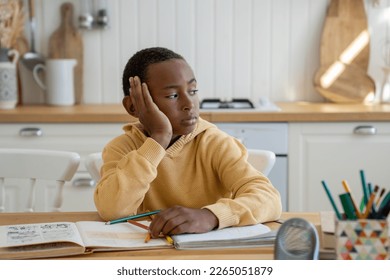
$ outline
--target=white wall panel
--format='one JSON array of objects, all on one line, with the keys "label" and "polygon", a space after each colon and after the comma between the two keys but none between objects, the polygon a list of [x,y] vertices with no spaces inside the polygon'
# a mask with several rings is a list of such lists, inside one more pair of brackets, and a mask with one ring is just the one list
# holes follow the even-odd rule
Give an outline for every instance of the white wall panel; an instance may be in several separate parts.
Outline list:
[{"label": "white wall panel", "polygon": [[[193,68],[197,77],[200,91],[200,97],[220,97],[224,98],[241,97],[249,97],[256,101],[260,96],[266,96],[275,101],[321,101],[325,100],[313,88],[312,81],[319,64],[319,51],[322,28],[329,0],[155,0],[108,0],[110,27],[106,30],[82,31],[84,43],[84,103],[118,103],[122,100],[121,83],[122,71],[129,57],[140,49],[152,46],[164,46],[172,49],[183,55]],[[381,0],[379,6],[374,7],[371,0],[365,0],[371,35],[371,47],[369,73],[375,80],[379,88],[383,78],[382,68],[383,62],[380,49],[385,37],[390,38],[390,0]],[[75,8],[75,25],[80,9],[80,0],[36,0],[37,29],[36,49],[47,56],[49,35],[60,25],[59,7],[65,1],[73,2]]]},{"label": "white wall panel", "polygon": [[175,0],[166,0],[162,1],[157,1],[157,45],[165,47],[171,49],[175,49],[176,45],[176,23],[175,19],[176,13],[175,4]]},{"label": "white wall panel", "polygon": [[233,21],[234,22],[233,29],[233,93],[234,97],[244,97],[249,98],[251,97],[252,67],[252,27],[253,29],[252,20],[253,15],[252,10],[252,1],[250,0],[233,1],[234,16]]},{"label": "white wall panel", "polygon": [[95,103],[103,103],[103,95],[110,95],[113,91],[107,92],[103,92],[103,83],[102,79],[104,79],[102,72],[103,68],[102,51],[101,40],[101,36],[100,32],[94,31],[83,31],[84,58],[84,74],[83,89],[84,87],[83,95],[83,99],[84,103],[88,104]]},{"label": "white wall panel", "polygon": [[273,0],[271,8],[272,17],[271,34],[272,51],[271,56],[271,87],[272,99],[277,101],[288,100],[289,68],[288,61],[289,63],[290,33],[290,6],[293,1],[279,0]]},{"label": "white wall panel", "polygon": [[306,70],[305,75],[307,78],[306,82],[303,88],[296,90],[300,90],[300,92],[296,92],[297,96],[295,100],[314,101],[324,101],[324,98],[317,92],[315,90],[313,86],[313,81],[315,73],[319,67],[320,63],[320,45],[323,27],[328,4],[328,1],[307,1],[308,7],[308,17],[306,26],[311,28],[305,28],[305,40],[307,45],[306,48],[307,53],[305,55]]},{"label": "white wall panel", "polygon": [[119,14],[119,5],[114,6],[110,7],[110,32],[100,32],[101,36],[101,41],[100,45],[102,46],[101,59],[102,62],[101,67],[101,77],[99,77],[103,93],[103,103],[119,103],[122,99],[121,86],[121,82],[122,70],[120,67],[119,57],[121,43],[121,39],[119,25],[120,25]]},{"label": "white wall panel", "polygon": [[195,4],[196,0],[188,0],[184,1],[180,0],[176,0],[176,32],[177,36],[176,43],[176,51],[186,58],[187,62],[194,67],[196,60],[196,46],[195,42],[196,38],[195,35],[196,31],[195,20]]},{"label": "white wall panel", "polygon": [[[117,58],[113,54],[112,59],[119,59],[120,83],[120,87],[122,86],[121,81],[122,76],[122,72],[127,62],[133,53],[134,54],[138,49],[139,42],[138,39],[138,0],[120,0],[118,4],[119,8],[119,20],[120,22],[118,27],[119,31],[119,35],[120,41],[119,45],[120,49],[119,57]],[[121,95],[123,96],[122,90]]]},{"label": "white wall panel", "polygon": [[311,76],[307,72],[307,66],[306,62],[308,59],[307,54],[310,47],[308,43],[307,26],[310,24],[309,19],[309,4],[310,0],[294,0],[294,4],[290,8],[290,12],[289,27],[290,25],[289,37],[288,72],[287,94],[286,97],[289,100],[299,100],[302,90],[305,86],[307,81],[311,81]]},{"label": "white wall panel", "polygon": [[253,30],[252,41],[253,45],[252,50],[253,55],[252,60],[252,99],[257,100],[259,96],[271,98],[271,56],[272,49],[271,34],[271,12],[270,14],[272,0],[265,0],[261,1],[253,1]]},{"label": "white wall panel", "polygon": [[138,2],[138,12],[137,16],[138,20],[138,28],[139,32],[138,33],[139,47],[142,49],[151,46],[155,46],[157,43],[157,0],[142,0]]},{"label": "white wall panel", "polygon": [[[215,88],[214,92],[208,94],[208,97],[215,97],[222,96],[232,98],[233,94],[233,34],[231,31],[233,28],[233,0],[215,0],[215,58],[214,62],[215,66]],[[201,96],[203,96],[202,92]]]},{"label": "white wall panel", "polygon": [[198,87],[201,92],[201,96],[207,97],[212,95],[215,90],[214,86],[215,76],[215,63],[214,59],[215,55],[215,1],[205,0],[195,0],[195,31],[192,35],[195,39],[195,62],[193,66],[198,83]]}]

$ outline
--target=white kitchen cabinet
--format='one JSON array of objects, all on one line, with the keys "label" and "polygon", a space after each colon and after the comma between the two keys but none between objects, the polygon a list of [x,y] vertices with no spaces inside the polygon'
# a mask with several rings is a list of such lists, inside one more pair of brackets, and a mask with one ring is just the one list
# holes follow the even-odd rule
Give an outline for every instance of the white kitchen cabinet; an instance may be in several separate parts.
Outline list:
[{"label": "white kitchen cabinet", "polygon": [[333,210],[321,183],[322,179],[326,182],[340,211],[342,210],[338,195],[345,192],[341,180],[346,180],[350,185],[353,197],[360,203],[362,196],[362,186],[360,176],[360,170],[364,171],[367,183],[371,183],[373,187],[376,185],[390,189],[390,123],[384,122],[352,122],[348,123],[289,123],[289,211],[312,211]]},{"label": "white kitchen cabinet", "polygon": [[[122,129],[123,125],[119,123],[105,124],[93,124],[89,123],[71,124],[41,124],[25,123],[27,124],[0,124],[0,147],[5,148],[26,148],[49,149],[79,152],[81,159],[78,171],[71,182],[64,185],[64,198],[61,211],[92,211],[96,210],[94,205],[93,198],[94,184],[90,182],[92,180],[85,167],[84,162],[85,156],[91,153],[103,151],[102,150],[106,143],[116,136],[123,133]],[[25,211],[19,207],[25,204],[20,202],[25,198],[23,193],[27,193],[25,185],[18,181],[11,181],[6,186],[8,195],[7,200],[9,201],[7,207],[10,211],[14,212]],[[47,211],[49,202],[50,193],[54,191],[55,186],[47,185],[42,183],[37,186],[38,195],[36,197],[36,211]]]}]

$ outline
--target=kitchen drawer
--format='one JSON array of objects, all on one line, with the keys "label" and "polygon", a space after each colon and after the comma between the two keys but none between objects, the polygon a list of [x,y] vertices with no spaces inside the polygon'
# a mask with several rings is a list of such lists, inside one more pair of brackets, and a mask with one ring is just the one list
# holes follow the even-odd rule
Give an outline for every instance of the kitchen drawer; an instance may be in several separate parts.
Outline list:
[{"label": "kitchen drawer", "polygon": [[40,124],[27,124],[0,124],[0,147],[5,148],[21,148],[48,149],[70,151],[79,153],[81,157],[81,161],[79,171],[86,171],[84,163],[85,156],[91,153],[100,152],[109,141],[115,137],[123,133],[122,129],[123,125],[118,123],[112,124]]}]

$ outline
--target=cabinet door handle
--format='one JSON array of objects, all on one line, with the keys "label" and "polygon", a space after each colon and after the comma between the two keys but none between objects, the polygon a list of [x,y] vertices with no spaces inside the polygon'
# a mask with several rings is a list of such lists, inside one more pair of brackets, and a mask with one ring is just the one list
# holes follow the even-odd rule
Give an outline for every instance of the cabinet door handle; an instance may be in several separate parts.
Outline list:
[{"label": "cabinet door handle", "polygon": [[26,127],[28,128],[23,128],[19,131],[19,135],[23,137],[39,137],[43,135],[43,131],[39,128],[33,127]]},{"label": "cabinet door handle", "polygon": [[95,181],[93,179],[87,178],[80,178],[73,181],[73,186],[78,187],[94,187],[95,185]]},{"label": "cabinet door handle", "polygon": [[377,133],[377,129],[375,127],[371,126],[366,126],[362,125],[364,126],[358,126],[354,128],[354,134],[363,135],[376,135]]}]

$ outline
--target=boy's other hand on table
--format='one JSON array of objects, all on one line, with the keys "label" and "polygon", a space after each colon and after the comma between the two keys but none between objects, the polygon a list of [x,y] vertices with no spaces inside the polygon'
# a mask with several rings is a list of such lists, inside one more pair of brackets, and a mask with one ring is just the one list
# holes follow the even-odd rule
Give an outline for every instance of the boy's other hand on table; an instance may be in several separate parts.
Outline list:
[{"label": "boy's other hand on table", "polygon": [[150,225],[150,231],[153,238],[157,238],[161,232],[165,235],[170,235],[186,233],[203,233],[212,230],[218,226],[218,220],[214,214],[207,209],[196,209],[179,206],[175,206],[162,211],[157,215],[156,215]]}]

